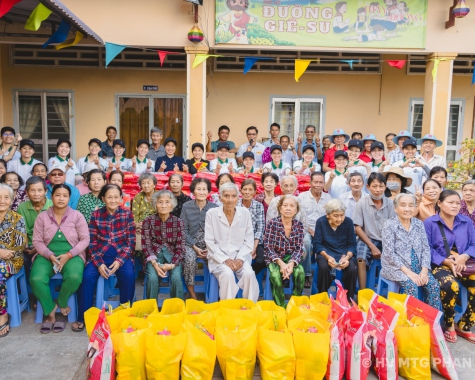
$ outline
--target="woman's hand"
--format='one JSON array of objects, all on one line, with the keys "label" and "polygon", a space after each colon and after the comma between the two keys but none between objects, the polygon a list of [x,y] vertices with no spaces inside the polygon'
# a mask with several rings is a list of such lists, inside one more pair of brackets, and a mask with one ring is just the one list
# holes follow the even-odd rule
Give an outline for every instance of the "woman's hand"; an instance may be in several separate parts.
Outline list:
[{"label": "woman's hand", "polygon": [[423,286],[427,284],[429,280],[428,273],[428,269],[426,268],[422,268],[421,272],[420,272],[419,276],[421,280],[421,285]]},{"label": "woman's hand", "polygon": [[422,280],[420,276],[415,273],[411,271],[410,270],[407,274],[406,272],[407,277],[412,281],[418,286],[422,286]]},{"label": "woman's hand", "polygon": [[328,265],[332,268],[336,268],[337,264],[336,260],[331,256],[328,255],[327,258]]},{"label": "woman's hand", "polygon": [[466,270],[466,262],[469,258],[469,255],[465,254],[455,255],[454,259],[456,263],[456,265],[457,271],[461,273],[462,271]]},{"label": "woman's hand", "polygon": [[61,272],[64,266],[69,260],[70,258],[68,254],[66,253],[67,254],[63,254],[56,257],[59,262],[58,267],[58,271]]},{"label": "woman's hand", "polygon": [[8,260],[14,257],[14,251],[6,249],[0,249],[0,258],[4,260]]},{"label": "woman's hand", "polygon": [[340,267],[339,265],[340,269],[342,269],[346,268],[349,264],[349,258],[345,255],[344,257],[343,255],[339,261]]},{"label": "woman's hand", "polygon": [[98,269],[99,273],[104,279],[108,279],[110,275],[109,272],[109,270],[105,264],[101,264]]},{"label": "woman's hand", "polygon": [[205,249],[201,249],[196,246],[193,246],[193,248],[197,254],[197,257],[200,258],[206,258],[207,256],[207,250]]},{"label": "woman's hand", "polygon": [[114,261],[109,267],[109,275],[111,275],[115,273],[120,267],[120,263],[118,261]]},{"label": "woman's hand", "polygon": [[159,277],[164,278],[168,275],[167,274],[165,270],[163,270],[163,266],[157,263],[156,262],[153,266]]}]

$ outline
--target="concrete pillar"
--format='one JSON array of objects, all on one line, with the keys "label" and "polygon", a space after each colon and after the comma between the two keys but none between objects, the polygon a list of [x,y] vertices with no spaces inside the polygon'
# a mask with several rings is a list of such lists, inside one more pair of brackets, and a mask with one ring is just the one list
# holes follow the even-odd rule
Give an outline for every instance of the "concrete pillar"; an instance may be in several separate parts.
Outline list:
[{"label": "concrete pillar", "polygon": [[207,60],[195,68],[191,68],[196,54],[208,54],[209,50],[205,47],[193,47],[185,47],[187,54],[187,100],[186,109],[188,129],[188,141],[185,142],[187,147],[189,157],[192,157],[191,152],[191,147],[194,142],[201,142],[206,148],[206,70]]},{"label": "concrete pillar", "polygon": [[[423,116],[422,135],[431,133],[444,142],[442,146],[436,149],[436,153],[446,156],[446,146],[450,108],[453,71],[453,62],[458,53],[434,53],[429,56],[429,60],[426,67]],[[438,66],[435,61],[440,59]],[[437,65],[436,70],[434,70],[435,65]]]}]

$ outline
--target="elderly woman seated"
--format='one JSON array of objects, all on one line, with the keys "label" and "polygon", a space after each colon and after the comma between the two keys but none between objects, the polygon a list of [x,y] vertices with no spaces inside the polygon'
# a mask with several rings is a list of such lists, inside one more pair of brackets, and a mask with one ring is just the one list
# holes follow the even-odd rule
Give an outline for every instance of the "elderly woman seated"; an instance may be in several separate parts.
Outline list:
[{"label": "elderly woman seated", "polygon": [[183,221],[179,218],[171,214],[172,210],[176,207],[177,201],[172,192],[167,190],[161,190],[152,196],[152,203],[157,212],[143,220],[141,233],[142,247],[145,256],[147,280],[146,286],[147,292],[146,296],[150,299],[157,299],[159,292],[159,277],[164,278],[170,273],[170,296],[173,298],[179,298],[184,299],[184,293],[181,275],[182,269],[181,264],[184,259],[185,253],[185,238]]},{"label": "elderly woman seated", "polygon": [[288,280],[292,274],[294,284],[293,295],[297,296],[301,296],[304,288],[305,274],[303,266],[300,263],[304,255],[303,245],[304,233],[303,224],[296,217],[300,210],[300,206],[296,197],[292,195],[285,195],[280,198],[277,208],[280,215],[267,223],[264,236],[264,257],[270,273],[270,282],[274,300],[280,306],[285,306],[285,297],[283,289],[283,280]]},{"label": "elderly woman seated", "polygon": [[[254,272],[251,266],[252,254],[254,247],[254,233],[250,211],[243,207],[236,207],[239,197],[239,188],[233,183],[226,183],[219,187],[220,199],[222,206],[208,210],[205,223],[205,241],[208,251],[208,264],[209,270],[217,279],[219,283],[219,295],[222,300],[235,298],[239,288],[243,289],[243,297],[257,302],[259,294],[259,286]],[[239,279],[236,285],[235,275]]]},{"label": "elderly woman seated", "polygon": [[382,230],[383,246],[381,261],[382,266],[381,275],[387,279],[399,283],[406,294],[418,298],[418,287],[422,285],[423,289],[425,302],[438,309],[440,304],[439,289],[438,283],[431,273],[431,254],[423,222],[413,216],[416,210],[416,199],[414,195],[400,193],[394,199],[395,216],[387,220]]},{"label": "elderly woman seated", "polygon": [[23,250],[27,243],[27,235],[24,221],[21,215],[18,214],[10,209],[14,199],[14,193],[11,187],[5,184],[0,184],[0,338],[5,336],[9,333],[10,327],[10,320],[6,308],[7,299],[6,292],[6,282],[8,278],[19,272],[23,265]]},{"label": "elderly woman seated", "polygon": [[318,273],[317,282],[317,287],[320,292],[326,292],[331,286],[333,279],[331,274],[332,270],[342,270],[342,284],[347,291],[347,295],[348,299],[353,298],[356,290],[357,273],[356,258],[356,237],[352,220],[345,216],[346,207],[340,199],[331,199],[324,207],[327,215],[319,218],[316,223],[314,236],[312,241],[314,253],[317,255]]}]

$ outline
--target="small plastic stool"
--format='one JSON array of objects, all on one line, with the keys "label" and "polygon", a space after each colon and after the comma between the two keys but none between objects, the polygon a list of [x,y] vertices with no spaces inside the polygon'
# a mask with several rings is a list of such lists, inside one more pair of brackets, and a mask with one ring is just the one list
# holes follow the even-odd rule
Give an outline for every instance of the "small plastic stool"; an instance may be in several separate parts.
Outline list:
[{"label": "small plastic stool", "polygon": [[[96,292],[96,308],[102,309],[103,304],[105,303],[112,306],[112,308],[116,308],[116,307],[120,306],[120,301],[112,300],[108,299],[116,296],[121,294],[120,293],[119,289],[114,288],[117,283],[117,278],[115,274],[112,274],[106,281],[101,275],[97,281]],[[134,299],[130,301],[132,304],[135,300],[135,294]]]},{"label": "small plastic stool", "polygon": [[455,319],[454,317],[455,322],[458,322],[465,312],[467,308],[468,304],[468,295],[467,288],[466,288],[462,285],[460,281],[456,280],[459,286],[459,293],[460,305],[456,303],[455,310]]},{"label": "small plastic stool", "polygon": [[[269,269],[267,269],[266,272],[266,278],[264,294],[264,300],[273,300],[272,289],[271,291],[270,274]],[[284,287],[284,295],[292,295],[293,289],[293,282],[292,280],[293,276],[290,276],[290,282],[289,287]]]},{"label": "small plastic stool", "polygon": [[[22,267],[19,272],[8,278],[6,282],[7,292],[7,313],[11,315],[10,324],[11,327],[17,327],[21,325],[21,314],[25,309],[30,312],[29,300],[28,296],[26,276],[24,268]],[[19,282],[19,288],[18,285],[18,280]]]},{"label": "small plastic stool", "polygon": [[[69,297],[68,302],[68,306],[71,310],[68,316],[68,322],[71,323],[76,322],[77,318],[77,297],[75,293]],[[61,273],[57,273],[51,277],[50,282],[50,288],[53,299],[58,297],[59,292],[56,292],[55,288],[62,283],[63,279]],[[35,323],[40,324],[43,322],[43,311],[41,303],[37,299],[37,307],[35,319]],[[58,306],[56,313],[60,313],[60,309]]]},{"label": "small plastic stool", "polygon": [[381,260],[377,259],[373,259],[372,262],[370,269],[367,275],[367,282],[366,287],[370,289],[375,290],[377,289],[379,274],[381,267]]},{"label": "small plastic stool", "polygon": [[[207,303],[211,303],[218,302],[219,300],[219,283],[216,277],[212,273],[208,272],[208,286],[207,291],[205,294],[205,302]],[[237,293],[235,298],[242,298],[243,294],[242,289],[239,288],[238,293]]]},{"label": "small plastic stool", "polygon": [[385,277],[379,276],[377,291],[377,294],[384,297],[387,297],[389,292],[395,293],[399,293],[401,288],[399,284],[399,283],[383,278]]}]

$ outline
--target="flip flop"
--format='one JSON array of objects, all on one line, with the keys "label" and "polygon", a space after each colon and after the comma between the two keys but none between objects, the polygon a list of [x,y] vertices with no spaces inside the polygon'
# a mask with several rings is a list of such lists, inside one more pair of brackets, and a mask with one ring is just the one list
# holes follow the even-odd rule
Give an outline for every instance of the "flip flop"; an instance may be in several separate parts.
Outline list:
[{"label": "flip flop", "polygon": [[475,333],[468,331],[467,332],[459,330],[456,330],[456,334],[470,342],[470,343],[475,344]]},{"label": "flip flop", "polygon": [[[74,322],[72,326],[72,331],[77,332],[82,332],[84,330],[85,326],[85,324],[80,322]],[[82,327],[74,327],[74,323],[76,323],[78,325],[82,325]]]},{"label": "flip flop", "polygon": [[444,330],[444,336],[446,341],[452,343],[456,343],[457,341],[457,335],[456,331],[450,331],[446,330],[445,332]]},{"label": "flip flop", "polygon": [[51,322],[46,321],[41,325],[40,332],[43,334],[47,334],[51,332],[53,327],[53,323]]},{"label": "flip flop", "polygon": [[[4,330],[4,329],[8,327],[10,328],[10,315],[9,313],[7,317],[7,321],[4,325],[0,326],[0,332]],[[0,338],[6,337],[9,334],[10,330],[9,328],[9,331],[6,333],[2,335],[0,335]]]},{"label": "flip flop", "polygon": [[55,322],[52,329],[54,333],[58,333],[63,332],[66,326],[66,323],[64,322]]}]

